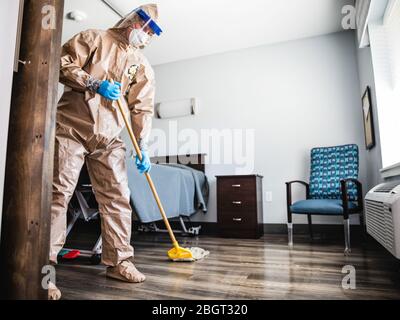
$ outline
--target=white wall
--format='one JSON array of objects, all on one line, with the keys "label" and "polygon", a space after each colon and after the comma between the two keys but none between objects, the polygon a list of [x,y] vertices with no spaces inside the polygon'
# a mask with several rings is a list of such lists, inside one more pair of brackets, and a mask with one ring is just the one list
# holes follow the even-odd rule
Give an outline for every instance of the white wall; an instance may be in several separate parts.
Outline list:
[{"label": "white wall", "polygon": [[[255,167],[253,172],[264,175],[264,191],[273,191],[273,202],[264,204],[265,223],[286,223],[286,204],[285,182],[294,179],[309,179],[309,153],[311,148],[318,146],[327,146],[354,143],[360,145],[361,157],[361,180],[365,182],[366,174],[363,128],[354,36],[353,32],[345,32],[269,46],[260,47],[157,66],[156,70],[157,84],[157,101],[165,101],[198,96],[201,104],[201,111],[198,116],[178,119],[178,129],[194,129],[197,133],[202,129],[216,129],[243,128],[255,130],[256,151],[254,155]],[[211,165],[206,168],[211,185],[210,212],[205,216],[198,214],[194,220],[216,222],[216,196],[215,175],[235,173],[235,165]],[[154,120],[154,128],[168,132],[170,120]],[[190,143],[184,151],[195,153],[200,152],[209,153],[209,150],[203,150]],[[170,142],[169,154],[183,153],[181,149]],[[340,222],[340,219],[315,218],[315,222]],[[295,222],[303,221],[301,217],[296,217]]]},{"label": "white wall", "polygon": [[13,74],[14,58],[16,38],[19,7],[19,1],[11,0],[2,0],[0,3],[0,20],[3,26],[0,30],[0,38],[2,42],[0,49],[0,86],[2,94],[2,99],[0,99],[0,228],[1,226],[1,222],[3,202],[4,175],[5,171],[8,130],[11,94]]}]

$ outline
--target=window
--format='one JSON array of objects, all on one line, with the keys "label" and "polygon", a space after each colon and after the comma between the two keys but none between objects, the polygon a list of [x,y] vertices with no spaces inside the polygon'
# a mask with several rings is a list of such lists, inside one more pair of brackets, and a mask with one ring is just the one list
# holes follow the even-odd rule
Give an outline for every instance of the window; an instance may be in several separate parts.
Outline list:
[{"label": "window", "polygon": [[374,71],[375,79],[377,102],[379,124],[381,143],[383,167],[389,167],[400,163],[400,61],[400,0],[391,0],[388,4],[383,20],[370,23],[369,28],[369,32]]}]

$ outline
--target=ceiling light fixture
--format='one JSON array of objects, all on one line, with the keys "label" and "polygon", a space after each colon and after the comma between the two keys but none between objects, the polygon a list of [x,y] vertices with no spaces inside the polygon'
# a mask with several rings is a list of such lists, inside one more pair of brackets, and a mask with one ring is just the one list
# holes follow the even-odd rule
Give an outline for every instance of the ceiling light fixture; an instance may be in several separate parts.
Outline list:
[{"label": "ceiling light fixture", "polygon": [[76,10],[67,14],[67,18],[74,21],[79,22],[81,22],[87,19],[87,14],[85,12],[77,10]]}]

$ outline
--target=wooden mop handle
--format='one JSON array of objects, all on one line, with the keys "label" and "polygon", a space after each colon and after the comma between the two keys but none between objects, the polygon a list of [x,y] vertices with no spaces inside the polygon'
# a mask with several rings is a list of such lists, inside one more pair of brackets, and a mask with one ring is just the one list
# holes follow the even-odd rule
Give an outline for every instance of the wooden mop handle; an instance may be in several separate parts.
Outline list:
[{"label": "wooden mop handle", "polygon": [[[178,243],[170,225],[168,218],[163,207],[157,191],[151,177],[149,173],[145,173],[146,178],[149,184],[151,190],[156,201],[161,214],[167,229],[170,237],[173,243],[174,247],[179,247]],[[132,128],[124,111],[122,104],[121,99],[118,99],[117,104],[118,102],[118,107],[125,123],[127,129],[132,142],[136,152],[142,162],[143,156],[136,138],[133,132]]]}]

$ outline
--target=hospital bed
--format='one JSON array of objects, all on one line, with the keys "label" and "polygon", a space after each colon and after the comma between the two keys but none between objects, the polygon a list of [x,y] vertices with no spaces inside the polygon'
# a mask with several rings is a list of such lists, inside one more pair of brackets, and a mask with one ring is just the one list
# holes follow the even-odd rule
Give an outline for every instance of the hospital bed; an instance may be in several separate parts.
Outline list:
[{"label": "hospital bed", "polygon": [[[191,224],[190,217],[194,214],[200,211],[206,214],[209,191],[209,185],[205,174],[204,155],[188,155],[184,156],[175,156],[153,158],[152,161],[154,163],[151,174],[166,212],[169,219],[177,219],[182,230],[174,230],[178,233],[182,233],[186,235],[198,235],[202,227],[186,226]],[[162,220],[156,203],[147,184],[145,177],[139,174],[133,161],[128,161],[128,172],[129,186],[132,192],[131,194],[133,210],[140,224],[138,230],[146,232],[163,232],[166,230],[161,229],[157,226],[157,222]]]}]

